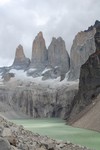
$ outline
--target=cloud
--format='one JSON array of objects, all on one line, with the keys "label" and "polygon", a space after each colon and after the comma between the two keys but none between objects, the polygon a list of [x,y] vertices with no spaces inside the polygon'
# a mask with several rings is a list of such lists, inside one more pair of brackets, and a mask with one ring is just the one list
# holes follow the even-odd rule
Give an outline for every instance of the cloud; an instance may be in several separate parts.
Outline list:
[{"label": "cloud", "polygon": [[[79,31],[87,29],[90,25],[94,24],[95,20],[100,20],[99,10],[100,2],[99,0],[90,0],[86,1],[78,0],[29,0],[4,0],[2,1],[0,0],[0,57],[3,59],[11,60],[14,58],[15,52],[16,47],[20,44],[22,44],[24,48],[26,56],[31,57],[32,46],[32,42],[35,37],[39,31],[43,31],[44,37],[46,40],[47,47],[50,43],[53,36],[57,37],[62,36],[65,41],[67,50],[70,51],[70,48],[72,44],[72,42],[75,36]],[[1,66],[2,65],[2,61],[1,60],[0,65]]]},{"label": "cloud", "polygon": [[4,5],[9,2],[11,1],[9,0],[0,0],[0,5]]}]

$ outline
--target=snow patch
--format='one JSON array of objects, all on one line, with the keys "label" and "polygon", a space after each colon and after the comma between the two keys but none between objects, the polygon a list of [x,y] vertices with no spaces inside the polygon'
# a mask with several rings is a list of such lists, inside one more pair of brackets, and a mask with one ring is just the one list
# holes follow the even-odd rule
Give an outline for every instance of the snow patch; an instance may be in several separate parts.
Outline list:
[{"label": "snow patch", "polygon": [[42,73],[42,74],[47,73],[45,72],[52,70],[49,68],[45,68],[43,72]]},{"label": "snow patch", "polygon": [[15,78],[23,80],[26,79],[30,79],[28,78],[34,79],[32,77],[28,77],[25,71],[23,70],[18,70],[12,69],[8,72],[10,73],[14,73],[15,74]]},{"label": "snow patch", "polygon": [[37,70],[36,68],[31,68],[26,72],[31,73]]},{"label": "snow patch", "polygon": [[[8,72],[10,73],[14,73],[15,75],[15,77],[11,78],[12,79],[8,82],[17,83],[19,82],[20,84],[22,80],[23,84],[24,83],[23,85],[27,83],[27,84],[30,83],[33,85],[35,84],[38,85],[49,88],[51,88],[55,89],[61,86],[67,86],[74,85],[79,82],[78,80],[74,81],[68,81],[67,76],[69,72],[67,73],[65,79],[62,81],[60,81],[61,77],[55,78],[57,79],[52,79],[42,80],[43,76],[41,76],[34,78],[31,76],[27,76],[27,72],[23,71],[25,70],[20,70],[12,69]],[[0,86],[3,82],[2,78],[1,80],[1,75],[0,77]],[[35,69],[30,69],[30,71],[34,71],[33,70],[35,71]],[[48,71],[49,67],[48,70],[46,67],[45,71]]]}]

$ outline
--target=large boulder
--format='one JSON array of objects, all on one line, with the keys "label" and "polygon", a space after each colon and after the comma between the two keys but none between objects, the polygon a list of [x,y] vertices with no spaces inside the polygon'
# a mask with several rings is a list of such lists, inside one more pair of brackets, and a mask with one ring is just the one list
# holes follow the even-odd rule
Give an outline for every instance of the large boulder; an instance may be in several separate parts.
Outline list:
[{"label": "large boulder", "polygon": [[87,60],[89,56],[93,53],[94,53],[96,48],[95,47],[94,34],[95,36],[96,29],[95,29],[100,23],[99,21],[96,21],[94,25],[94,26],[89,27],[88,30],[82,31],[80,32],[76,35],[74,40],[73,43],[70,54],[70,67],[69,80],[75,80],[79,78],[80,73],[80,69],[81,65],[83,65]]},{"label": "large boulder", "polygon": [[6,82],[10,80],[11,78],[15,77],[14,73],[5,73],[2,77],[4,82]]},{"label": "large boulder", "polygon": [[12,68],[17,69],[27,69],[25,68],[29,67],[30,63],[30,59],[25,57],[24,51],[22,45],[19,45],[16,49],[15,58],[13,63]]},{"label": "large boulder", "polygon": [[0,150],[11,150],[11,147],[9,142],[5,139],[1,137],[0,138]]}]

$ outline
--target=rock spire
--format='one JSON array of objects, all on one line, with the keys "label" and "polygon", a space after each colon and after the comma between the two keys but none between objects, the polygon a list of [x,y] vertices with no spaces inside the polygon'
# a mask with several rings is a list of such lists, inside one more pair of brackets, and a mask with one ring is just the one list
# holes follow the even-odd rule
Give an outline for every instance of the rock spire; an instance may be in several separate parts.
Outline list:
[{"label": "rock spire", "polygon": [[26,58],[24,52],[22,45],[19,45],[16,49],[15,57],[12,67],[16,69],[25,69],[29,66],[30,62],[29,58]]},{"label": "rock spire", "polygon": [[44,65],[45,66],[47,62],[47,51],[44,38],[43,39],[43,35],[42,32],[39,32],[37,36],[36,35],[34,42],[33,40],[32,51],[31,65],[32,67],[32,65],[37,67],[40,66]]}]

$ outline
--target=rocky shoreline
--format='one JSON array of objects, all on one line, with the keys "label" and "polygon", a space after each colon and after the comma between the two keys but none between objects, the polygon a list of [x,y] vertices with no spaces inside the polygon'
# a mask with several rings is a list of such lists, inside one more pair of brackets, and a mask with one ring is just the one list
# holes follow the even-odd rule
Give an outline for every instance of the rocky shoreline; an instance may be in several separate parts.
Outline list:
[{"label": "rocky shoreline", "polygon": [[55,140],[50,138],[46,136],[40,136],[39,134],[35,134],[30,131],[24,129],[21,125],[19,126],[7,120],[0,116],[0,150],[91,150],[85,147],[73,144],[70,142],[64,142]]}]

